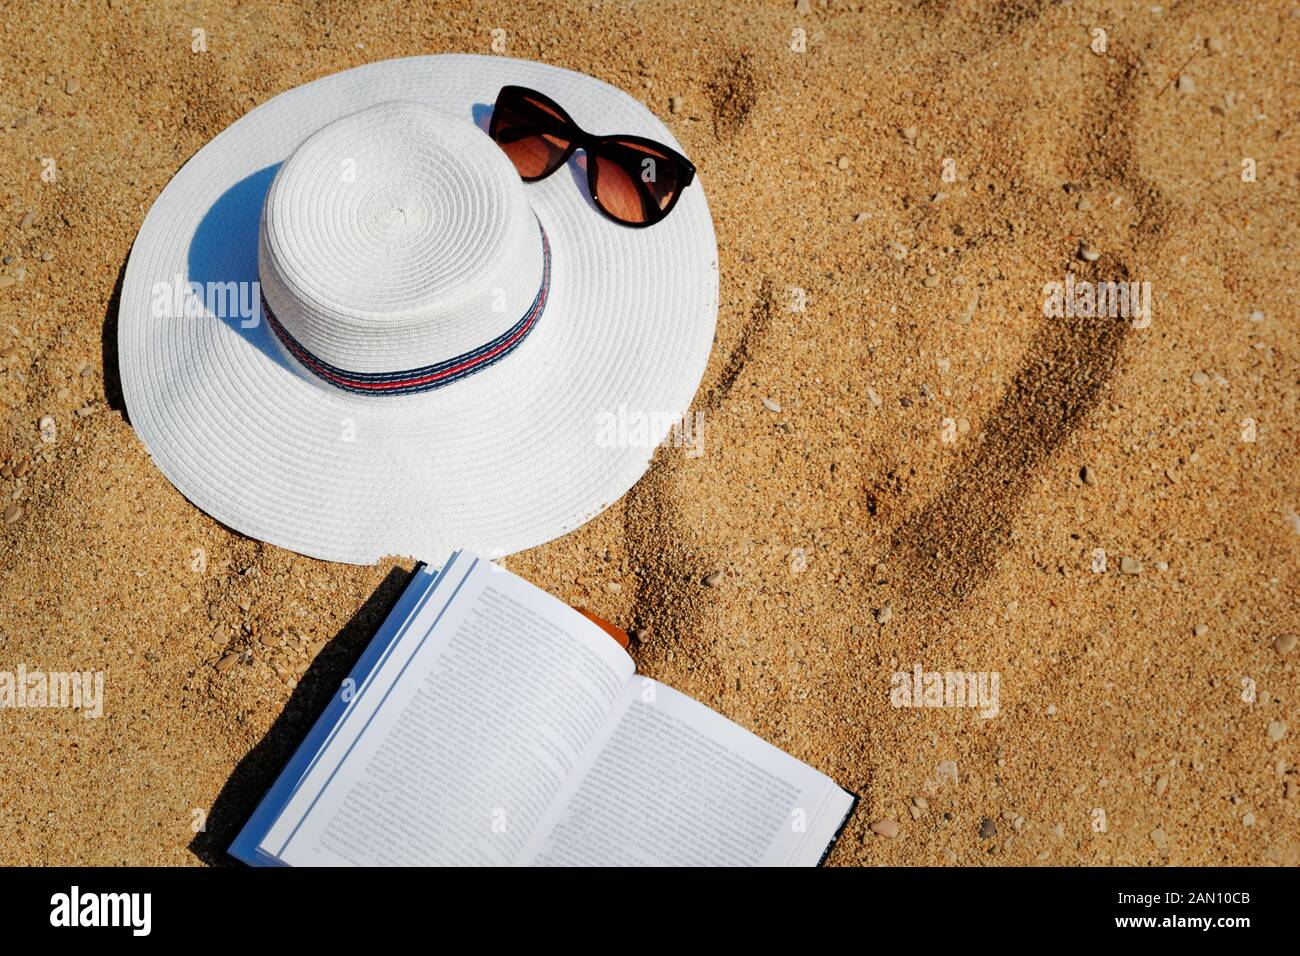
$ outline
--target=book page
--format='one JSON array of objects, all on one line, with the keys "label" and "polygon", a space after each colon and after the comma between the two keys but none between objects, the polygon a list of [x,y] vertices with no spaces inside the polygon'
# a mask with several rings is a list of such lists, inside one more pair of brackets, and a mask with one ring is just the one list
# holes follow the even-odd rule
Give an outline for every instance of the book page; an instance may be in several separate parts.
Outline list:
[{"label": "book page", "polygon": [[262,841],[260,849],[291,865],[459,865],[515,863],[606,720],[635,669],[631,658],[597,626],[546,593],[485,561],[461,552],[448,564],[446,581],[413,620],[356,700]]},{"label": "book page", "polygon": [[556,811],[525,856],[535,865],[619,866],[624,865],[705,866],[816,865],[852,804],[852,798],[829,778],[687,696],[651,679],[633,676],[611,717],[611,727],[586,758],[584,767],[567,788]]}]

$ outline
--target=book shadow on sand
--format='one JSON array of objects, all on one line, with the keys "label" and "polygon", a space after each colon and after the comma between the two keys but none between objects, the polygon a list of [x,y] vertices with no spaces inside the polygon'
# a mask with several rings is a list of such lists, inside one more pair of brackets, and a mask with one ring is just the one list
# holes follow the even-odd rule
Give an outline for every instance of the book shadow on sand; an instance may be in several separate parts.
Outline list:
[{"label": "book shadow on sand", "polygon": [[240,760],[210,808],[204,831],[195,835],[188,848],[197,858],[210,865],[232,865],[237,862],[226,853],[229,847],[322,712],[412,578],[410,569],[392,568],[363,605],[323,647],[301,678],[283,709],[263,738]]}]

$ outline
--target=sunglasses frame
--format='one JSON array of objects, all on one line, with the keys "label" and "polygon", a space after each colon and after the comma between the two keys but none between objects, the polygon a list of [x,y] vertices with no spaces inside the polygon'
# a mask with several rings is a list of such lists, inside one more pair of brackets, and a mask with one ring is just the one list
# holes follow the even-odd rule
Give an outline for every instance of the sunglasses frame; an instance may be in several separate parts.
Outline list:
[{"label": "sunglasses frame", "polygon": [[[578,125],[558,103],[536,90],[516,85],[506,85],[499,91],[488,130],[490,138],[497,143],[499,107],[503,96],[518,95],[540,102],[559,116],[553,129],[545,129],[534,135],[551,135],[568,142],[567,148],[551,169],[533,178],[519,174],[525,182],[541,181],[565,166],[576,151],[581,148],[587,155],[587,182],[590,195],[597,208],[610,220],[631,228],[644,228],[660,222],[672,211],[681,195],[694,179],[695,167],[684,155],[662,143],[636,135],[597,135],[588,132]],[[619,218],[604,207],[600,200],[596,158],[603,145],[624,143],[641,146],[663,154],[677,164],[680,170],[679,181],[666,206],[649,205],[650,214],[645,221],[632,222]]]}]

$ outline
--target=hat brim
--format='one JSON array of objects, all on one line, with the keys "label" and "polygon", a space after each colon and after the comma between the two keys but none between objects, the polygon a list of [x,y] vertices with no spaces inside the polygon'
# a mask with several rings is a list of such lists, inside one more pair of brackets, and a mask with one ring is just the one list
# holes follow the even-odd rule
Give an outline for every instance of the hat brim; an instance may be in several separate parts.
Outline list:
[{"label": "hat brim", "polygon": [[[156,316],[155,292],[176,282],[251,283],[257,279],[257,236],[262,203],[277,168],[305,138],[332,121],[382,101],[410,99],[461,115],[484,129],[499,87],[512,83],[545,91],[587,129],[643,135],[679,146],[664,125],[630,95],[591,77],[536,62],[472,55],[439,55],[378,62],[323,78],[277,96],[240,119],[201,149],[172,179],[149,211],[132,249],[122,289],[118,334],[121,381],[131,421],[162,473],[195,505],[240,533],[322,559],[369,565],[385,555],[412,556],[438,565],[458,546],[497,557],[538,545],[581,526],[620,498],[644,472],[673,421],[687,411],[705,369],[714,334],[718,303],[717,252],[711,217],[699,179],[684,192],[671,215],[649,230],[620,227],[595,209],[577,164],[524,188],[552,244],[552,296],[534,332],[507,360],[445,388],[410,396],[359,396],[331,387],[288,361],[267,325],[208,313],[186,318]],[[611,430],[612,419],[637,427]]]}]

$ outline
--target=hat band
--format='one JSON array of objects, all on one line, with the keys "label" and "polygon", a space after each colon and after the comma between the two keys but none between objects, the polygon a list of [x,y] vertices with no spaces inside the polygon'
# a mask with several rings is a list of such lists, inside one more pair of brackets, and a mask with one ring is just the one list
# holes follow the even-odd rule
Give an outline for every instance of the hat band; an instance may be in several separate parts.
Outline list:
[{"label": "hat band", "polygon": [[428,391],[445,386],[487,368],[509,355],[532,332],[548,301],[551,267],[551,254],[548,237],[539,220],[543,254],[543,270],[540,288],[530,307],[515,325],[488,343],[449,359],[427,366],[403,371],[366,373],[345,370],[325,362],[307,349],[288,332],[276,317],[263,296],[262,307],[269,324],[284,347],[313,374],[332,385],[350,392],[365,394],[406,394]]}]

